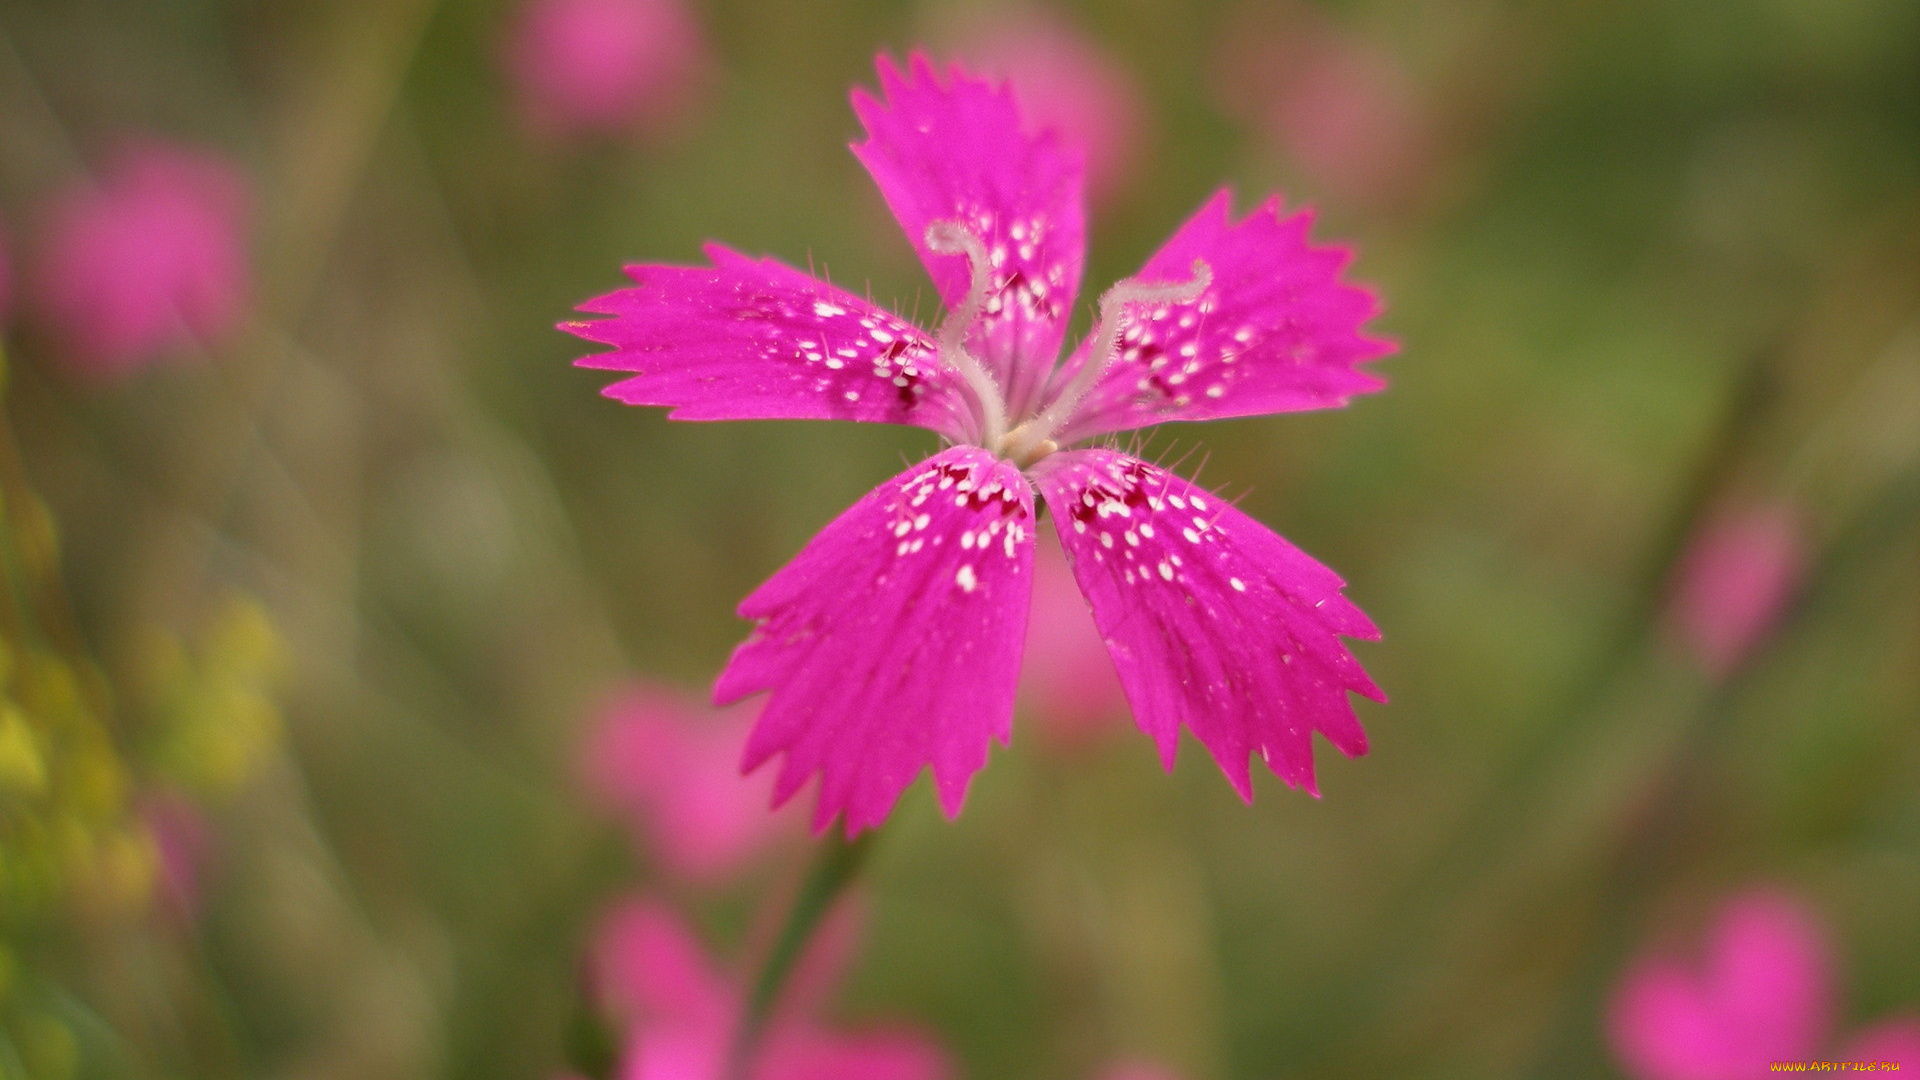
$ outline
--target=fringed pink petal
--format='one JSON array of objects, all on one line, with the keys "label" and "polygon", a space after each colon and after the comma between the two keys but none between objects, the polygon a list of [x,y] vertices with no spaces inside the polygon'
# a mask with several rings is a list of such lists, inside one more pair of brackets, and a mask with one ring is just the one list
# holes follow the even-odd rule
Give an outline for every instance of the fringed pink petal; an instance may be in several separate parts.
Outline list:
[{"label": "fringed pink petal", "polygon": [[1207,747],[1242,797],[1251,800],[1250,755],[1257,753],[1288,785],[1316,792],[1311,737],[1318,730],[1348,757],[1365,753],[1368,742],[1348,700],[1348,691],[1385,699],[1338,638],[1343,636],[1373,640],[1379,633],[1361,612],[1339,594],[1344,584],[1335,574],[1218,497],[1158,467],[1109,450],[1079,450],[1051,455],[1032,470],[1141,729],[1152,736],[1170,769],[1183,723]]},{"label": "fringed pink petal", "polygon": [[1085,246],[1082,154],[1050,130],[1027,131],[1011,93],[950,66],[944,81],[926,56],[915,54],[905,75],[884,55],[876,61],[883,101],[857,88],[851,101],[869,136],[851,148],[870,173],[922,259],[949,309],[959,306],[970,292],[971,272],[966,256],[933,253],[925,243],[929,224],[957,220],[984,242],[992,268],[991,292],[968,343],[1000,383],[1010,408],[1018,414],[1032,399],[1057,355],[1080,281]]},{"label": "fringed pink petal", "polygon": [[841,812],[849,835],[880,823],[923,766],[931,764],[942,808],[957,815],[970,777],[984,764],[990,738],[1007,739],[1031,589],[1033,505],[1029,486],[1014,467],[975,447],[955,447],[932,457],[875,489],[823,530],[798,556],[740,604],[739,613],[758,625],[738,649],[714,689],[721,704],[763,690],[773,691],[748,742],[743,766],[751,771],[776,754],[785,755],[775,787],[776,802],[788,799],[816,772],[821,780],[814,824],[821,831]]},{"label": "fringed pink petal", "polygon": [[[1339,275],[1351,256],[1345,247],[1318,247],[1309,242],[1310,213],[1282,217],[1276,196],[1235,224],[1231,219],[1231,196],[1224,190],[1213,197],[1139,272],[1138,281],[1189,281],[1197,259],[1211,270],[1211,285],[1193,302],[1130,305],[1113,363],[1083,399],[1059,439],[1063,444],[1101,433],[1132,429],[1173,420],[1193,421],[1344,406],[1353,395],[1378,391],[1385,382],[1355,366],[1392,352],[1391,344],[1364,334],[1361,327],[1380,311],[1373,293],[1342,282]],[[1088,360],[1085,343],[1064,368],[1062,381]]]},{"label": "fringed pink petal", "polygon": [[629,404],[673,407],[676,419],[828,419],[910,424],[962,439],[972,431],[970,399],[954,374],[937,360],[932,340],[910,323],[847,292],[769,258],[752,259],[715,244],[707,246],[713,268],[648,265],[627,268],[636,285],[591,300],[580,309],[612,318],[561,323],[562,330],[615,349],[579,359],[578,366],[635,373],[605,389],[606,395]]}]

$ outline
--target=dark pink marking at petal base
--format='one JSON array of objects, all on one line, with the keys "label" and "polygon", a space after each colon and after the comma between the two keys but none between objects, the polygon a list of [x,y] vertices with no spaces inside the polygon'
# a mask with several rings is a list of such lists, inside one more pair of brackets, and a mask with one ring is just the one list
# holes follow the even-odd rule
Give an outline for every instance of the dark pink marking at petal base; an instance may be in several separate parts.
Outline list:
[{"label": "dark pink marking at petal base", "polygon": [[1338,637],[1379,638],[1372,623],[1339,593],[1344,584],[1335,574],[1214,494],[1151,464],[1108,450],[1080,450],[1049,456],[1032,470],[1141,728],[1154,738],[1166,766],[1171,769],[1182,723],[1208,748],[1242,798],[1251,799],[1249,756],[1257,752],[1288,785],[1315,792],[1311,734],[1318,730],[1348,757],[1365,753],[1366,739],[1346,692],[1385,699]]},{"label": "dark pink marking at petal base", "polygon": [[[1063,444],[1100,433],[1132,429],[1172,420],[1192,421],[1344,406],[1352,396],[1381,390],[1385,382],[1355,366],[1393,352],[1392,344],[1362,334],[1362,326],[1380,310],[1373,293],[1339,280],[1351,253],[1344,247],[1316,247],[1309,242],[1310,213],[1281,218],[1279,198],[1273,197],[1236,224],[1230,218],[1231,196],[1223,190],[1202,207],[1139,272],[1139,281],[1189,281],[1196,258],[1209,265],[1213,284],[1189,304],[1131,304],[1114,363],[1081,403],[1060,439]],[[1065,368],[1064,378],[1086,361],[1084,343]]]},{"label": "dark pink marking at petal base", "polygon": [[971,400],[954,375],[937,360],[933,341],[914,325],[885,310],[769,258],[752,259],[715,244],[707,246],[713,268],[646,265],[627,268],[637,285],[590,300],[580,310],[613,318],[563,323],[561,329],[616,350],[580,358],[578,366],[636,373],[606,389],[605,394],[629,404],[673,407],[675,419],[832,419],[917,425],[960,439],[971,433]]},{"label": "dark pink marking at petal base", "polygon": [[971,274],[965,256],[936,254],[926,247],[926,230],[935,221],[958,220],[983,240],[993,268],[992,292],[968,342],[999,381],[1016,412],[1037,393],[1058,352],[1079,286],[1085,249],[1083,155],[1052,132],[1025,133],[1012,93],[951,66],[944,82],[926,56],[914,55],[904,76],[884,55],[876,61],[884,102],[857,88],[852,95],[853,107],[869,133],[866,141],[852,146],[920,255],[949,309],[960,305],[970,292]]},{"label": "dark pink marking at petal base", "polygon": [[798,556],[740,604],[739,615],[759,623],[718,680],[714,697],[722,704],[762,690],[773,691],[749,739],[743,766],[751,771],[776,754],[785,754],[776,785],[775,802],[785,802],[816,772],[822,777],[814,824],[819,831],[844,811],[848,835],[879,824],[924,765],[931,764],[942,807],[949,817],[958,813],[970,777],[984,764],[990,738],[1007,741],[1031,591],[1033,504],[1029,485],[1016,469],[976,447],[955,447],[930,458],[876,488],[824,529]]}]

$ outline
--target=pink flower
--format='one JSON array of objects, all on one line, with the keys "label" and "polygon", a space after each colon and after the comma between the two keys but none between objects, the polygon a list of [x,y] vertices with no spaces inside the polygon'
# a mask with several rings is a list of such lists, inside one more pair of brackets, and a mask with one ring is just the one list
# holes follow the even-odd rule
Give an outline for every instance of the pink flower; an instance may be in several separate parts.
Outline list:
[{"label": "pink flower", "polygon": [[1053,128],[1085,150],[1089,198],[1098,203],[1126,184],[1138,163],[1147,109],[1132,73],[1067,22],[1040,11],[997,17],[983,25],[989,28],[960,50],[988,77],[1009,80],[1027,118],[1035,128]]},{"label": "pink flower", "polygon": [[0,229],[0,330],[5,329],[11,309],[14,283],[12,266],[8,253],[5,231]]},{"label": "pink flower", "polygon": [[1299,3],[1263,8],[1258,19],[1243,19],[1222,47],[1217,63],[1217,91],[1228,109],[1262,129],[1315,186],[1334,199],[1365,207],[1397,202],[1421,182],[1435,158],[1430,122],[1419,106],[1417,86],[1392,55],[1373,41],[1341,28],[1316,9]]},{"label": "pink flower", "polygon": [[1110,449],[1062,449],[1085,440],[1160,423],[1333,407],[1383,384],[1355,366],[1390,350],[1360,331],[1378,309],[1372,294],[1339,281],[1349,253],[1310,244],[1308,215],[1281,216],[1277,198],[1235,222],[1225,191],[1210,199],[1139,272],[1104,295],[1093,334],[1056,367],[1084,253],[1081,156],[1051,132],[1031,133],[1005,90],[915,56],[907,73],[880,59],[881,101],[858,89],[852,99],[869,137],[854,148],[918,251],[950,311],[937,334],[786,265],[709,246],[712,267],[632,266],[637,284],[584,305],[611,318],[563,327],[616,350],[583,358],[581,365],[633,373],[606,393],[629,404],[672,406],[680,419],[817,418],[921,425],[955,443],[862,497],[738,608],[755,626],[714,687],[721,703],[772,691],[745,749],[747,769],[783,754],[774,794],[783,801],[818,774],[817,830],[843,813],[849,834],[880,823],[923,766],[931,766],[943,811],[954,816],[993,739],[1007,742],[1032,586],[1036,492],[1045,502],[1136,717],[1171,769],[1182,724],[1194,731],[1246,799],[1253,754],[1291,785],[1314,790],[1312,733],[1354,756],[1367,748],[1347,691],[1382,697],[1339,637],[1377,638],[1375,627],[1341,595],[1341,579],[1226,501],[1157,466]]},{"label": "pink flower", "polygon": [[1182,1080],[1177,1074],[1154,1065],[1138,1062],[1124,1062],[1111,1067],[1101,1075],[1101,1080]]},{"label": "pink flower", "polygon": [[211,831],[199,807],[181,793],[154,789],[140,799],[136,810],[154,846],[158,861],[157,884],[159,897],[167,912],[184,925],[197,921],[203,903],[204,877],[213,856]]},{"label": "pink flower", "polygon": [[1677,566],[1672,613],[1676,630],[1704,669],[1716,679],[1728,676],[1772,630],[1796,593],[1807,559],[1802,521],[1796,507],[1784,502],[1724,505],[1710,514]]},{"label": "pink flower", "polygon": [[655,135],[672,125],[689,104],[707,61],[699,27],[679,0],[527,0],[504,45],[503,62],[515,90],[522,119],[536,135],[558,138],[620,134],[633,129]]},{"label": "pink flower", "polygon": [[1884,1020],[1852,1036],[1838,1060],[1858,1062],[1896,1063],[1910,1069],[1920,1062],[1920,1014],[1909,1013],[1895,1018]]},{"label": "pink flower", "polygon": [[1058,541],[1043,530],[1035,537],[1034,584],[1022,667],[1020,695],[1051,747],[1067,749],[1111,728],[1125,715],[1126,701],[1114,666]]},{"label": "pink flower", "polygon": [[[1704,954],[1697,965],[1658,950],[1642,956],[1630,969],[1613,996],[1609,1035],[1617,1058],[1635,1080],[1737,1080],[1768,1075],[1770,1062],[1819,1060],[1831,1037],[1833,1003],[1830,951],[1816,919],[1796,897],[1782,891],[1761,888],[1729,901],[1717,916]],[[1862,1051],[1894,1059],[1920,1037],[1920,1027],[1899,1021],[1869,1030],[1857,1044]],[[1860,1059],[1851,1049],[1847,1060]]]},{"label": "pink flower", "polygon": [[785,829],[786,819],[769,813],[770,784],[742,778],[737,764],[757,709],[743,707],[716,712],[649,684],[634,684],[609,704],[584,747],[580,765],[587,788],[601,806],[624,817],[672,875],[700,883],[714,883],[737,873]]},{"label": "pink flower", "polygon": [[168,144],[144,141],[126,145],[110,160],[97,182],[82,182],[62,195],[51,210],[36,299],[77,375],[102,382],[123,378],[175,352],[219,344],[238,325],[250,283],[244,232],[248,186],[238,170],[219,158]]},{"label": "pink flower", "polygon": [[[689,928],[665,906],[643,898],[622,905],[605,920],[595,946],[595,981],[600,995],[626,1028],[626,1046],[620,1074],[623,1080],[721,1080],[744,1000],[739,986],[727,974],[716,969]],[[828,1030],[812,1017],[820,1002],[802,994],[789,994],[777,1009],[748,1075],[754,1080],[942,1080],[951,1073],[944,1054],[930,1040],[910,1029],[892,1028],[847,1035]]]}]

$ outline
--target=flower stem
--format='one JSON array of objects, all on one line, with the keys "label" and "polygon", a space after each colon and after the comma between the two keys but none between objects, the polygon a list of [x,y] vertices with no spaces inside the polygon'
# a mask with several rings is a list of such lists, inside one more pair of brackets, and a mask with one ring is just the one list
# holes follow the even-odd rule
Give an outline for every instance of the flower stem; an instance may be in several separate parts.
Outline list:
[{"label": "flower stem", "polygon": [[837,833],[826,836],[775,942],[755,982],[729,1054],[727,1080],[747,1080],[774,1009],[790,975],[835,900],[857,877],[879,831],[871,828],[852,840],[842,840]]}]

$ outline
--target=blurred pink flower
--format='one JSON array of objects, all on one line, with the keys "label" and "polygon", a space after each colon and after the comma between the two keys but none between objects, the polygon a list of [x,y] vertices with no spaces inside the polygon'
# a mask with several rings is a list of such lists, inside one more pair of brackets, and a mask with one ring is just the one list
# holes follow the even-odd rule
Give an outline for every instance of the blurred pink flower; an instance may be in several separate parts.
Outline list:
[{"label": "blurred pink flower", "polygon": [[1148,125],[1146,102],[1130,70],[1067,22],[1043,12],[1029,11],[980,23],[982,28],[958,49],[987,77],[1010,81],[1025,121],[1034,130],[1054,128],[1085,150],[1089,199],[1099,203],[1126,185],[1135,171]]},{"label": "blurred pink flower", "polygon": [[[1610,1038],[1616,1056],[1634,1080],[1737,1080],[1768,1075],[1770,1062],[1820,1060],[1831,1043],[1834,981],[1828,944],[1815,917],[1795,895],[1765,887],[1739,896],[1725,904],[1714,922],[1705,953],[1695,965],[1663,951],[1650,951],[1632,965],[1614,993],[1609,1020]],[[1920,1024],[1897,1019],[1862,1032],[1849,1046],[1846,1061],[1869,1057],[1920,1062]]]},{"label": "blurred pink flower", "polygon": [[241,172],[219,157],[162,142],[143,140],[124,145],[109,161],[97,181],[80,181],[57,199],[50,212],[36,292],[42,314],[64,347],[64,356],[78,375],[103,382],[123,378],[175,352],[215,345],[237,327],[249,289],[249,265],[244,230],[249,188]]},{"label": "blurred pink flower", "polygon": [[205,817],[195,803],[179,792],[157,789],[143,795],[138,803],[137,812],[154,846],[157,859],[157,892],[164,909],[181,923],[190,925],[198,920],[204,896],[204,879],[212,854],[212,836]]},{"label": "blurred pink flower", "polygon": [[1123,1062],[1114,1065],[1100,1075],[1100,1080],[1183,1080],[1178,1074],[1154,1065],[1140,1062]]},{"label": "blurred pink flower", "polygon": [[1057,538],[1043,530],[1036,538],[1033,593],[1021,675],[1021,696],[1030,715],[1037,721],[1043,738],[1053,749],[1069,749],[1101,733],[1117,729],[1128,708],[1117,673],[1096,626],[1089,605],[1079,590]]},{"label": "blurred pink flower", "polygon": [[623,691],[604,708],[583,749],[579,767],[590,794],[599,805],[623,818],[670,875],[695,882],[711,884],[735,874],[779,836],[798,831],[794,815],[776,813],[771,807],[771,778],[742,776],[740,763],[748,732],[758,712],[758,704],[718,710],[692,702],[663,688],[639,682]]},{"label": "blurred pink flower", "polygon": [[1920,1014],[1909,1014],[1881,1021],[1856,1034],[1847,1042],[1839,1060],[1858,1062],[1889,1062],[1899,1064],[1905,1068],[1920,1067]]},{"label": "blurred pink flower", "polygon": [[657,135],[670,128],[692,102],[696,85],[708,62],[699,26],[679,0],[527,0],[511,27],[503,49],[503,63],[515,90],[519,112],[530,130],[543,137],[560,138],[621,134],[631,131]]},{"label": "blurred pink flower", "polygon": [[1291,3],[1271,6],[1240,20],[1223,43],[1215,65],[1217,93],[1226,108],[1270,137],[1326,199],[1366,207],[1378,207],[1405,199],[1426,179],[1435,158],[1431,122],[1420,106],[1417,85],[1393,55],[1372,40],[1341,27],[1309,5]]},{"label": "blurred pink flower", "polygon": [[[603,923],[595,945],[595,987],[601,999],[625,1027],[626,1044],[620,1076],[625,1080],[720,1080],[744,1000],[735,980],[715,968],[692,931],[668,907],[647,898],[621,904]],[[751,1080],[941,1080],[951,1074],[944,1053],[928,1038],[910,1029],[894,1028],[847,1034],[829,1031],[814,1018],[820,1002],[802,994],[789,994],[775,1011],[758,1056],[747,1071]]]},{"label": "blurred pink flower", "polygon": [[1782,502],[1725,505],[1708,515],[1676,569],[1672,613],[1677,632],[1702,666],[1714,679],[1728,676],[1773,629],[1798,588],[1807,560],[1802,520],[1795,506]]},{"label": "blurred pink flower", "polygon": [[11,310],[14,280],[12,266],[8,251],[7,238],[4,230],[0,230],[0,330],[4,330]]}]

